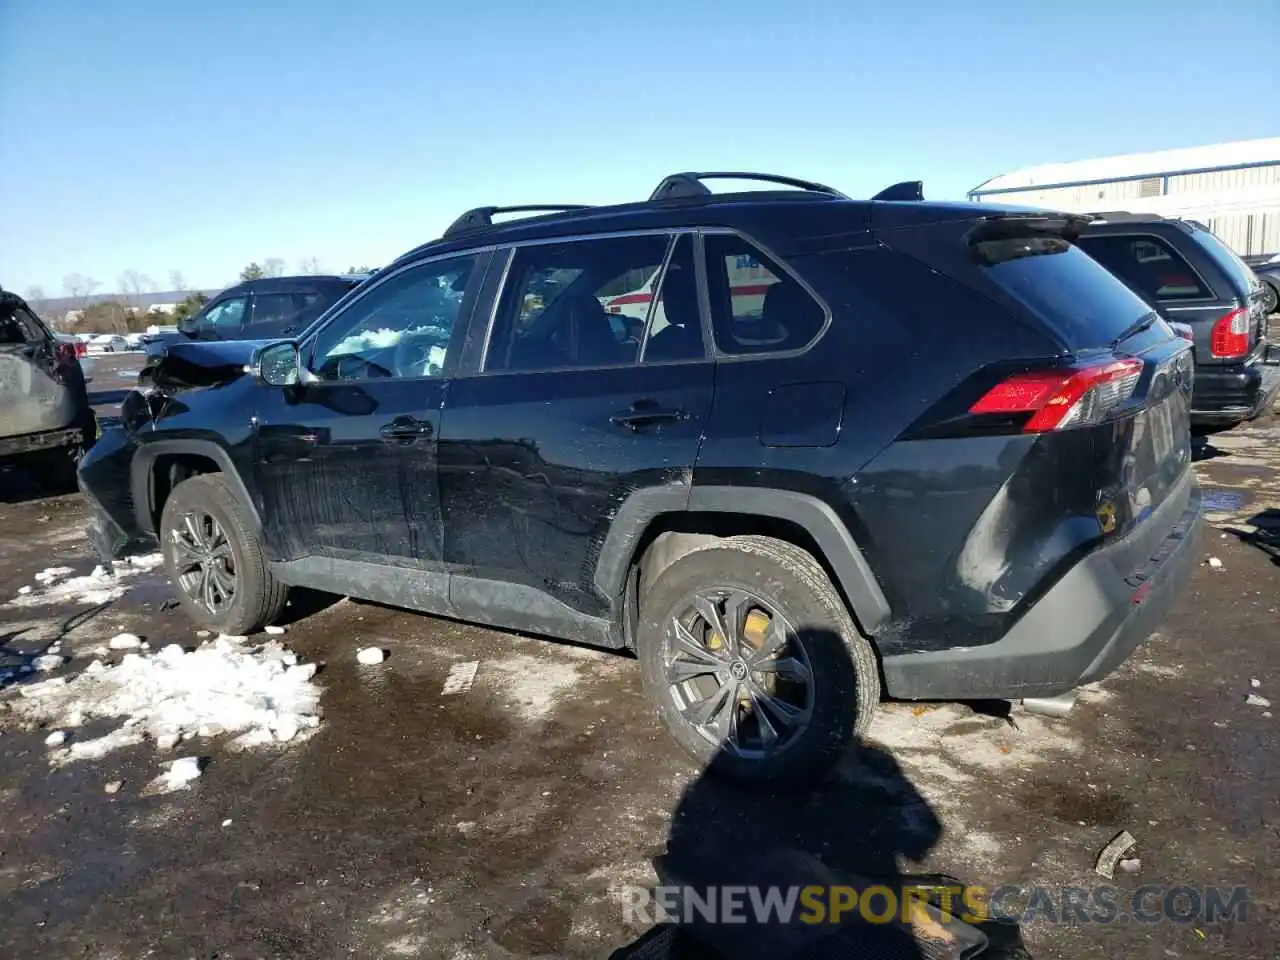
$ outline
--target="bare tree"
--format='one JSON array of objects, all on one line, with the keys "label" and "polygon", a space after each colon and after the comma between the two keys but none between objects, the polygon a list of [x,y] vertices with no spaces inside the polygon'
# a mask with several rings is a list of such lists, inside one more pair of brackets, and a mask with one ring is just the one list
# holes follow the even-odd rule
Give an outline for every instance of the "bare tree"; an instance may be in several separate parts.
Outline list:
[{"label": "bare tree", "polygon": [[127,302],[136,309],[142,308],[142,294],[151,290],[153,281],[146,275],[134,270],[125,270],[118,279],[121,293],[125,295]]},{"label": "bare tree", "polygon": [[29,304],[35,302],[45,300],[45,291],[43,287],[38,285],[31,285],[26,289],[25,298]]},{"label": "bare tree", "polygon": [[101,282],[82,274],[75,273],[64,276],[63,281],[63,288],[68,297],[75,302],[77,309],[82,310],[86,308],[94,292],[101,286]]},{"label": "bare tree", "polygon": [[276,257],[270,257],[263,260],[261,267],[263,276],[268,277],[277,277],[282,275],[284,270],[284,259]]},{"label": "bare tree", "polygon": [[298,269],[301,274],[316,275],[324,273],[324,270],[318,258],[313,256],[304,258],[298,261]]},{"label": "bare tree", "polygon": [[179,293],[186,293],[187,290],[185,278],[181,270],[174,269],[169,272],[169,282],[172,290]]}]

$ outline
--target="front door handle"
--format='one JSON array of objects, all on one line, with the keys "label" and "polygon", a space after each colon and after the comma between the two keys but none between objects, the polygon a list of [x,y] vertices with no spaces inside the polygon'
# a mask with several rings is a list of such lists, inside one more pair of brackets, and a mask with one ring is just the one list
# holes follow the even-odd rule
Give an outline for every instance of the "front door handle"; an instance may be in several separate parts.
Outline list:
[{"label": "front door handle", "polygon": [[379,430],[379,434],[385,441],[397,443],[410,443],[420,439],[430,437],[433,433],[433,428],[430,422],[422,420],[407,415],[398,417],[389,423],[382,426]]},{"label": "front door handle", "polygon": [[630,409],[613,414],[609,419],[613,425],[625,427],[634,431],[658,423],[680,421],[688,418],[687,412],[677,409],[664,408],[654,400],[643,400],[634,402]]}]

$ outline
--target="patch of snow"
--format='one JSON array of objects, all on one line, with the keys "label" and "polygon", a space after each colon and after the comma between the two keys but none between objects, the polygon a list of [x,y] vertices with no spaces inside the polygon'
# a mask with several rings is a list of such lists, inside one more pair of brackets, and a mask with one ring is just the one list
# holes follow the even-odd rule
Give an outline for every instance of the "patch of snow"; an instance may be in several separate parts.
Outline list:
[{"label": "patch of snow", "polygon": [[24,596],[32,593],[32,587],[28,585],[24,585],[18,589],[18,595]]},{"label": "patch of snow", "polygon": [[34,658],[33,665],[38,672],[49,672],[59,668],[66,662],[66,658],[58,654],[47,654]]},{"label": "patch of snow", "polygon": [[274,635],[283,635],[286,631],[285,627],[277,625],[267,625],[264,629],[267,634]]},{"label": "patch of snow", "polygon": [[1253,706],[1257,706],[1266,708],[1271,706],[1270,702],[1267,698],[1254,694],[1249,694],[1246,698],[1246,704]]},{"label": "patch of snow", "polygon": [[245,650],[217,640],[189,652],[174,643],[154,654],[127,653],[117,667],[104,665],[71,678],[58,677],[20,688],[21,699],[12,701],[12,715],[20,722],[60,727],[78,725],[88,719],[116,719],[124,722],[118,729],[96,739],[76,741],[58,757],[65,760],[96,758],[149,737],[163,749],[171,749],[186,738],[223,732],[242,735],[236,740],[239,747],[294,740],[318,727],[319,689],[312,681],[316,665],[289,666],[289,653],[273,640],[260,649]]},{"label": "patch of snow", "polygon": [[112,637],[108,643],[109,649],[118,650],[122,650],[135,649],[141,646],[141,640],[137,635],[125,632]]},{"label": "patch of snow", "polygon": [[185,757],[171,761],[167,769],[147,785],[143,791],[150,794],[167,793],[186,788],[192,781],[200,777],[203,769],[202,759],[198,757]]},{"label": "patch of snow", "polygon": [[57,730],[49,734],[45,740],[45,744],[52,748],[56,748],[62,746],[67,739],[67,735],[65,731]]},{"label": "patch of snow", "polygon": [[104,791],[109,794],[113,794],[118,793],[123,786],[123,781],[118,780],[108,782],[104,786]]},{"label": "patch of snow", "polygon": [[357,651],[357,660],[360,664],[367,665],[373,665],[381,663],[387,658],[387,651],[376,647],[366,647]]},{"label": "patch of snow", "polygon": [[35,574],[34,578],[38,583],[47,584],[66,577],[74,573],[73,568],[67,567],[51,567],[43,570]]},{"label": "patch of snow", "polygon": [[62,579],[64,568],[50,568],[43,573],[59,572],[42,582],[42,589],[28,592],[9,601],[7,606],[22,607],[66,603],[96,605],[115,601],[124,595],[127,589],[122,583],[124,579],[155,569],[163,564],[163,556],[158,552],[113,562],[110,571],[100,565],[87,575]]}]

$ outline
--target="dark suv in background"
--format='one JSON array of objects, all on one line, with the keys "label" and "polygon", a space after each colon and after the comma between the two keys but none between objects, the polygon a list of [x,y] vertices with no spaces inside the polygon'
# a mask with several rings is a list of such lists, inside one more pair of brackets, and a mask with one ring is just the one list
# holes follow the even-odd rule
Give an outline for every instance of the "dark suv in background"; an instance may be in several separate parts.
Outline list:
[{"label": "dark suv in background", "polygon": [[[96,516],[89,533],[105,558],[159,546],[184,608],[202,626],[234,634],[254,632],[281,615],[290,586],[306,586],[492,625],[636,652],[648,696],[675,738],[696,758],[739,777],[796,783],[829,767],[868,724],[883,692],[905,699],[1052,698],[1109,673],[1153,630],[1191,573],[1200,500],[1190,466],[1191,348],[1149,306],[1072,243],[1088,218],[983,205],[926,203],[910,185],[858,202],[822,185],[760,174],[673,174],[645,202],[574,209],[495,224],[496,207],[469,210],[444,235],[389,264],[297,341],[175,344],[83,464],[79,477]],[[767,191],[714,194],[705,184],[717,176],[770,182]]]},{"label": "dark suv in background", "polygon": [[187,340],[266,340],[292,336],[301,332],[327,309],[366,279],[368,274],[333,276],[310,275],[263,278],[242,282],[219,293],[196,314],[179,324],[177,332],[152,336],[147,343],[148,353],[155,355],[172,343]]},{"label": "dark suv in background", "polygon": [[1211,231],[1194,221],[1131,213],[1102,213],[1082,231],[1078,244],[1170,320],[1190,327],[1196,358],[1196,378],[1191,414],[1193,426],[1228,427],[1270,411],[1280,388],[1280,366],[1268,362],[1267,315],[1270,302],[1268,292],[1249,267]]}]

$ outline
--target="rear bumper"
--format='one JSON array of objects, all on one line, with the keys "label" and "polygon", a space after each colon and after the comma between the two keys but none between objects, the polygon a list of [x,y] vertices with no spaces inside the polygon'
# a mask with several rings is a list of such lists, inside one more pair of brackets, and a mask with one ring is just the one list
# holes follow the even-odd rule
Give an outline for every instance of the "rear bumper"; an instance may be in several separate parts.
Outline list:
[{"label": "rear bumper", "polygon": [[1189,477],[1190,495],[1161,505],[1180,512],[1176,516],[1161,508],[1145,522],[1166,525],[1170,530],[1137,568],[1124,569],[1116,561],[1133,554],[1124,541],[1097,550],[1080,561],[1025,614],[1002,639],[988,645],[885,657],[883,664],[887,693],[901,699],[1002,699],[1055,696],[1108,675],[1156,629],[1190,577],[1196,561],[1196,545],[1202,508],[1200,491]]},{"label": "rear bumper", "polygon": [[1217,426],[1233,424],[1256,418],[1270,410],[1280,395],[1280,365],[1258,363],[1220,366],[1197,366],[1191,414],[1193,426]]},{"label": "rear bumper", "polygon": [[85,431],[80,426],[11,437],[0,437],[0,460],[60,448],[75,448],[85,445]]}]

